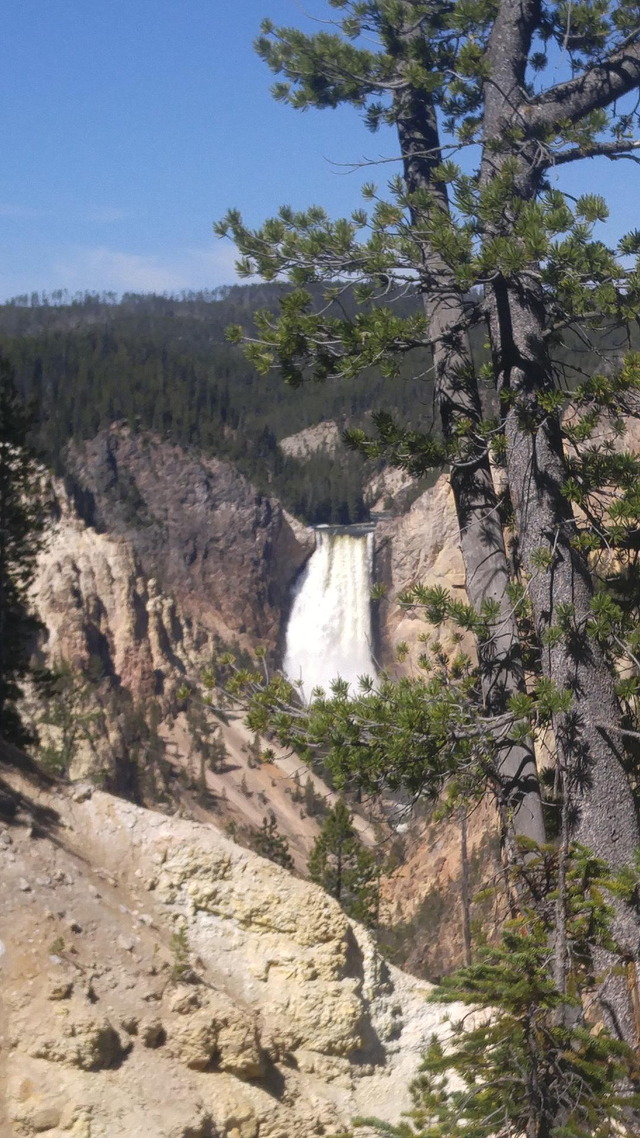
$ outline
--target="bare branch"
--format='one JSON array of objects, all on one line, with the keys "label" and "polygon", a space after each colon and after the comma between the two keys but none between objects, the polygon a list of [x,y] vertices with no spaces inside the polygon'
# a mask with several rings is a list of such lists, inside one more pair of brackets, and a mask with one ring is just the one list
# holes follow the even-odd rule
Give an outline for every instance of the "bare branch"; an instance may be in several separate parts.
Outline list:
[{"label": "bare branch", "polygon": [[602,109],[640,85],[640,42],[634,42],[611,54],[604,62],[595,65],[573,79],[547,90],[521,108],[520,112],[531,128],[548,128],[565,121],[576,122],[595,110]]},{"label": "bare branch", "polygon": [[615,141],[583,146],[578,146],[559,153],[550,155],[551,163],[556,166],[583,159],[603,156],[611,160],[621,159],[625,158],[640,163],[640,156],[631,153],[631,151],[640,149],[640,140],[633,140],[626,143]]}]

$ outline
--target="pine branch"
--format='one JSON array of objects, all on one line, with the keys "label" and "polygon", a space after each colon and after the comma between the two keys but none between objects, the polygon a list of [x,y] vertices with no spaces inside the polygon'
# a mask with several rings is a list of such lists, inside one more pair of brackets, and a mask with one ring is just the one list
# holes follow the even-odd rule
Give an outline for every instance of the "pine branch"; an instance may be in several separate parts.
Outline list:
[{"label": "pine branch", "polygon": [[640,149],[640,140],[632,140],[627,142],[614,141],[574,147],[569,150],[550,156],[551,163],[556,166],[587,158],[600,157],[606,157],[611,160],[616,160],[625,158],[640,163],[640,156],[630,152]]},{"label": "pine branch", "polygon": [[567,121],[575,123],[597,109],[602,109],[640,85],[640,42],[634,42],[611,54],[604,62],[595,65],[573,79],[549,89],[521,108],[522,116],[534,130],[546,130]]}]

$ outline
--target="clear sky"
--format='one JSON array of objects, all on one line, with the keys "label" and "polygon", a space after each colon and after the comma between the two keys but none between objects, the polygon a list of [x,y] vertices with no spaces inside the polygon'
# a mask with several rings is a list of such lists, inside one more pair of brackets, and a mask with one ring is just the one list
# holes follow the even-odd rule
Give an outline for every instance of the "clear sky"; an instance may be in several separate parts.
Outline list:
[{"label": "clear sky", "polygon": [[[389,166],[380,173],[347,171],[341,164],[394,152],[392,138],[367,134],[352,110],[299,113],[274,102],[268,94],[273,77],[251,49],[263,15],[283,24],[311,27],[304,11],[327,14],[322,0],[123,0],[4,0],[0,76],[2,158],[0,162],[0,299],[35,290],[173,291],[214,286],[234,280],[232,246],[213,237],[211,226],[233,204],[256,225],[285,202],[299,209],[314,202],[324,205],[331,214],[343,214],[359,203],[358,186],[367,179],[385,180]],[[617,211],[617,229],[635,226],[640,172],[629,163],[598,163],[571,176],[572,189],[600,189],[609,195]]]}]

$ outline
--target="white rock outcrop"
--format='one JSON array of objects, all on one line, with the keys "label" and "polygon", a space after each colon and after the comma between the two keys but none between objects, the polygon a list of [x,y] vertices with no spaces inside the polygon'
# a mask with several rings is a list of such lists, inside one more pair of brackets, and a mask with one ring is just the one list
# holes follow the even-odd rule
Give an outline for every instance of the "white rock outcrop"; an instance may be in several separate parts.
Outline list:
[{"label": "white rock outcrop", "polygon": [[336,421],[329,420],[317,424],[280,440],[279,447],[286,456],[304,459],[318,452],[323,452],[329,455],[334,455],[345,448],[342,442],[342,432]]}]

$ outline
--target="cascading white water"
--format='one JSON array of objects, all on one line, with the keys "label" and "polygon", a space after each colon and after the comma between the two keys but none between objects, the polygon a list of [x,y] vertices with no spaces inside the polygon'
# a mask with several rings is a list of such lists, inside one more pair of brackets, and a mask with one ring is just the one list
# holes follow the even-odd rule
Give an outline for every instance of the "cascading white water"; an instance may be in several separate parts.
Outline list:
[{"label": "cascading white water", "polygon": [[372,553],[372,533],[354,527],[352,531],[320,527],[316,531],[316,548],[298,580],[287,629],[284,672],[293,683],[302,680],[302,695],[308,700],[314,688],[320,686],[328,692],[331,681],[339,676],[354,686],[361,675],[375,676],[376,672],[371,653],[372,643],[370,596],[370,573]]}]

